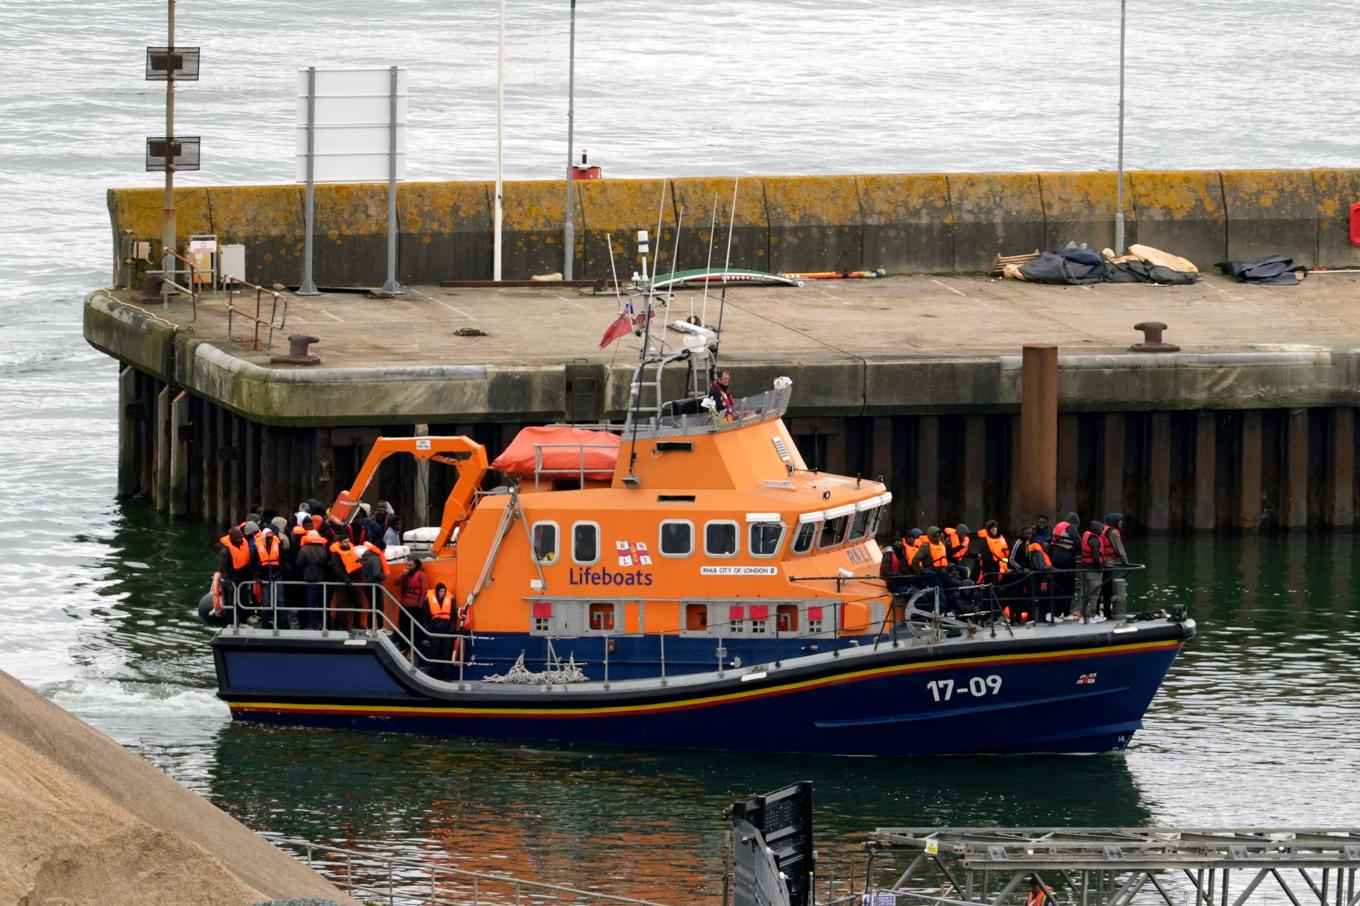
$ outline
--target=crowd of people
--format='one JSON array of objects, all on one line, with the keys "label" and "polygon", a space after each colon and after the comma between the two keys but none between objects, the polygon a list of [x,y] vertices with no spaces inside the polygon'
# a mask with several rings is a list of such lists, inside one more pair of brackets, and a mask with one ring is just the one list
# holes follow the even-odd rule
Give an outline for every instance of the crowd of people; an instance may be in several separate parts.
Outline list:
[{"label": "crowd of people", "polygon": [[968,526],[913,528],[885,548],[879,573],[895,596],[907,597],[923,589],[933,588],[939,591],[942,611],[958,614],[992,610],[994,602],[1010,622],[1055,622],[1067,619],[1104,620],[1112,616],[1114,579],[1121,575],[1120,567],[1131,567],[1122,539],[1122,513],[1109,513],[1103,521],[1093,519],[1083,531],[1078,514],[1071,512],[1053,526],[1043,514],[1032,525],[1021,528],[1013,544],[1007,540],[996,520],[987,521],[982,531],[974,534]]},{"label": "crowd of people", "polygon": [[[355,630],[369,628],[369,614],[385,604],[377,587],[393,576],[396,567],[388,562],[387,550],[401,543],[401,521],[386,500],[371,507],[361,502],[352,520],[340,519],[317,500],[306,500],[289,516],[258,507],[219,539],[217,563],[210,594],[200,604],[200,616],[211,625],[227,625],[235,621],[254,621],[262,628]],[[470,625],[469,614],[457,612],[453,592],[441,583],[431,588],[419,561],[412,557],[399,574],[398,644],[408,656],[416,654],[435,663],[432,673],[447,671],[436,663],[460,655],[453,635]],[[414,617],[426,632],[417,633],[411,624]]]}]

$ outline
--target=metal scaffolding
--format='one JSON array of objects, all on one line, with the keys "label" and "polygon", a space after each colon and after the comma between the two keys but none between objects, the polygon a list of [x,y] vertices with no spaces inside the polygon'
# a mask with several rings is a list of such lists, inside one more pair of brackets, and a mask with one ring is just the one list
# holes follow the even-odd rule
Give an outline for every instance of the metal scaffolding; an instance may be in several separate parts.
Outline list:
[{"label": "metal scaffolding", "polygon": [[1261,900],[1278,893],[1293,906],[1360,906],[1355,874],[1360,866],[1360,828],[1209,827],[1205,828],[1148,827],[1139,828],[879,828],[866,843],[868,858],[864,892],[852,899],[862,903],[933,904],[937,906],[1004,906],[1026,903],[1036,891],[1052,906],[1132,906],[1135,902],[1168,906],[1247,906],[1254,896]]}]

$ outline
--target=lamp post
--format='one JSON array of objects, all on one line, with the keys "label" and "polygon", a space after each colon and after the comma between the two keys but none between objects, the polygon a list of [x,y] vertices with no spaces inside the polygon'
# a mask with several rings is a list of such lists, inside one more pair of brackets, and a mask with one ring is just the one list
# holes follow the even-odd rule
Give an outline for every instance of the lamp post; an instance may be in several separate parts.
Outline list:
[{"label": "lamp post", "polygon": [[1118,138],[1117,165],[1117,194],[1115,218],[1115,253],[1122,256],[1125,252],[1124,187],[1124,131],[1125,109],[1125,45],[1126,23],[1126,0],[1120,0],[1120,44],[1119,69]]},{"label": "lamp post", "polygon": [[566,201],[564,215],[564,266],[563,271],[564,279],[573,280],[574,249],[574,234],[572,218],[573,149],[574,107],[574,47],[576,0],[570,0],[569,60],[568,119],[567,154],[565,174],[565,197]]},{"label": "lamp post", "polygon": [[506,0],[499,0],[498,41],[497,125],[496,130],[496,165],[493,240],[493,280],[502,281],[503,178],[502,174],[503,162],[503,125],[506,13]]},{"label": "lamp post", "polygon": [[175,0],[168,0],[167,31],[165,125],[165,178],[163,200],[162,233],[162,307],[168,307],[173,277],[176,224],[176,210],[174,196],[174,172],[175,168],[174,133],[175,35]]}]

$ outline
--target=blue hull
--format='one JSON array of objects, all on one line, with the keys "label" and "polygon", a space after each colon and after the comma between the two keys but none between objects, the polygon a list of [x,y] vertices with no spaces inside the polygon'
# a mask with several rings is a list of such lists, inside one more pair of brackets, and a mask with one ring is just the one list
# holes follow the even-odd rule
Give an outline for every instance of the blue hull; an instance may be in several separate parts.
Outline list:
[{"label": "blue hull", "polygon": [[214,642],[220,693],[238,719],[275,724],[351,728],[577,745],[859,755],[1037,752],[1092,753],[1125,749],[1194,624],[1141,623],[1136,630],[1119,633],[1093,626],[1075,633],[1018,632],[1014,638],[959,640],[937,645],[869,648],[791,659],[758,675],[736,670],[674,680],[671,684],[615,682],[609,689],[598,683],[545,691],[538,686],[487,689],[473,682],[463,691],[412,675],[386,644],[223,633]]}]

